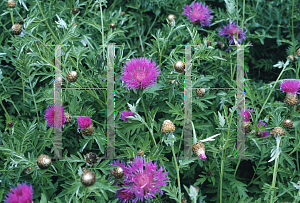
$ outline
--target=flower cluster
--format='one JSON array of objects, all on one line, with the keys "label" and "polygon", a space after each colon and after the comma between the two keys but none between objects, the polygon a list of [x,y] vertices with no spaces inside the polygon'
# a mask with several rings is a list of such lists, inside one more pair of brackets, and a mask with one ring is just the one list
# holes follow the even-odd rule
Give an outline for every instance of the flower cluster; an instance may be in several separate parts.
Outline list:
[{"label": "flower cluster", "polygon": [[3,201],[6,203],[31,203],[32,201],[33,190],[32,185],[28,185],[25,183],[21,184],[23,185],[19,184],[18,183],[18,187],[14,188],[11,189],[11,192],[8,193],[6,198],[7,199]]},{"label": "flower cluster", "polygon": [[124,171],[124,176],[122,179],[125,184],[117,185],[122,187],[121,190],[116,191],[116,195],[121,202],[126,203],[135,203],[139,201],[143,202],[144,200],[149,201],[154,198],[155,198],[155,194],[164,194],[160,188],[161,186],[166,185],[170,181],[167,181],[168,177],[165,176],[169,173],[167,172],[163,173],[164,169],[160,166],[158,170],[157,164],[152,162],[150,159],[146,159],[140,156],[137,156],[134,161],[135,162],[130,161],[126,167],[125,163],[117,161],[112,164],[121,167]]}]

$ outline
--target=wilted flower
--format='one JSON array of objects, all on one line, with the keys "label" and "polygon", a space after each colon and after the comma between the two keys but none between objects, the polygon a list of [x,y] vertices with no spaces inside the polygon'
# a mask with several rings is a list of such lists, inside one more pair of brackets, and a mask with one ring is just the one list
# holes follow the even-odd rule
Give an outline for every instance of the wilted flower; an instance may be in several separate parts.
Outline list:
[{"label": "wilted flower", "polygon": [[[65,115],[63,110],[63,106],[51,105],[47,107],[45,115],[44,119],[45,118],[47,122],[49,127],[56,128],[64,127],[64,125],[63,125],[66,121]],[[61,122],[59,122],[58,117],[60,117],[61,115]],[[56,117],[55,115],[56,113]]]},{"label": "wilted flower", "polygon": [[285,80],[287,81],[283,81],[280,85],[280,88],[282,89],[278,89],[276,90],[282,91],[287,93],[300,94],[300,93],[296,92],[299,90],[300,86],[300,81],[296,80]]},{"label": "wilted flower", "polygon": [[[266,128],[267,124],[266,123],[260,120],[259,119],[260,122],[258,124],[258,128],[262,128],[264,125]],[[267,137],[269,134],[269,132],[268,131],[264,131],[263,134],[262,138],[263,137]]]},{"label": "wilted flower", "polygon": [[90,117],[88,116],[79,116],[81,117],[77,118],[77,121],[80,128],[78,129],[86,128],[90,127],[92,123],[92,121]]},{"label": "wilted flower", "polygon": [[120,120],[121,118],[123,121],[127,121],[129,120],[125,117],[131,116],[134,116],[135,114],[136,113],[125,111],[123,111],[120,116]]},{"label": "wilted flower", "polygon": [[127,62],[126,61],[126,66],[123,67],[123,72],[120,73],[124,75],[124,77],[121,77],[121,81],[122,80],[126,83],[125,87],[130,87],[130,89],[147,89],[148,91],[149,85],[152,88],[150,85],[157,84],[155,81],[159,75],[160,71],[158,66],[155,67],[155,62],[150,63],[152,62],[149,59],[142,57],[138,58],[135,58]]},{"label": "wilted flower", "polygon": [[[200,22],[201,26],[209,26],[211,22],[210,21],[213,16],[209,14],[211,14],[211,12],[208,7],[203,4],[198,2],[195,2],[191,5],[185,5],[185,8],[183,8],[184,12],[182,15],[185,15],[189,17],[190,18],[190,22]],[[192,10],[191,8],[192,6]]]},{"label": "wilted flower", "polygon": [[[226,26],[223,25],[224,30],[223,31],[221,27],[219,31],[218,30],[218,34],[221,36],[223,35],[227,36],[224,38],[230,38],[230,39],[229,43],[231,44],[235,44],[234,42],[234,38],[237,39],[237,26],[235,22],[233,23],[231,23]],[[238,31],[238,43],[241,43],[241,39],[247,40],[246,39],[245,34],[247,31],[247,29],[246,28],[246,32],[242,32],[242,31],[240,28]]]},{"label": "wilted flower", "polygon": [[161,165],[159,170],[157,170],[157,164],[152,162],[150,159],[146,159],[137,155],[135,162],[128,163],[128,173],[127,177],[124,182],[129,187],[124,187],[124,191],[132,192],[136,197],[131,201],[135,202],[140,201],[144,201],[144,197],[146,201],[155,198],[155,193],[164,194],[160,188],[161,186],[166,185],[170,181],[166,181],[168,172],[164,173]]},{"label": "wilted flower", "polygon": [[33,190],[32,185],[26,185],[26,183],[21,184],[23,185],[19,184],[18,183],[18,187],[14,188],[11,189],[11,192],[8,193],[6,198],[7,199],[3,201],[6,203],[31,203],[32,201]]}]

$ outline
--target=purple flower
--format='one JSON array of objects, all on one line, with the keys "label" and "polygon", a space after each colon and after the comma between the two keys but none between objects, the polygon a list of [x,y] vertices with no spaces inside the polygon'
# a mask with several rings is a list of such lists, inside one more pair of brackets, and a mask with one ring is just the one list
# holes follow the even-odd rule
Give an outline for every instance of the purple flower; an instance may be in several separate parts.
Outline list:
[{"label": "purple flower", "polygon": [[131,203],[134,197],[134,193],[133,195],[132,191],[129,190],[124,187],[122,187],[122,189],[117,191],[116,194],[116,195],[120,202],[127,203]]},{"label": "purple flower", "polygon": [[[234,42],[234,38],[237,39],[237,26],[235,22],[233,23],[231,23],[226,26],[223,25],[224,30],[223,31],[221,27],[219,31],[218,32],[218,33],[221,37],[222,35],[227,36],[224,38],[230,38],[230,39],[229,43],[231,44],[235,44]],[[247,29],[246,28],[246,32],[242,32],[241,28],[240,30],[239,28],[238,35],[238,43],[241,43],[241,39],[242,39],[246,40],[245,34],[247,31]]]},{"label": "purple flower", "polygon": [[[262,128],[264,125],[266,128],[267,124],[266,123],[262,121],[260,120],[258,120],[262,122],[260,122],[258,124],[258,128]],[[264,131],[263,134],[262,138],[263,137],[267,137],[269,134],[269,132],[268,131]]]},{"label": "purple flower", "polygon": [[[193,4],[189,5],[185,5],[185,8],[183,8],[184,12],[182,15],[186,15],[190,20],[190,22],[194,22],[199,21],[202,27],[203,26],[209,26],[211,22],[210,21],[211,18],[213,18],[213,16],[209,14],[211,14],[211,12],[208,7],[203,4],[198,2],[194,2]],[[192,6],[192,11],[191,9]]]},{"label": "purple flower", "polygon": [[32,201],[33,190],[32,185],[26,185],[26,183],[21,184],[23,185],[19,184],[18,183],[18,187],[14,188],[11,189],[11,192],[8,193],[6,198],[7,199],[3,201],[6,203],[31,203]]},{"label": "purple flower", "polygon": [[83,128],[87,128],[91,126],[92,122],[91,118],[88,116],[79,116],[81,117],[77,118],[77,121],[80,128],[79,129]]},{"label": "purple flower", "polygon": [[205,154],[206,153],[203,153],[198,156],[202,159],[201,160],[205,161],[206,157],[207,158]]},{"label": "purple flower", "polygon": [[249,109],[245,109],[244,114],[244,122],[249,122],[251,116],[250,112],[254,113],[253,112],[253,109],[247,108]]},{"label": "purple flower", "polygon": [[285,80],[287,81],[283,81],[280,85],[280,88],[282,89],[278,89],[276,90],[282,91],[287,93],[300,94],[300,93],[297,92],[300,87],[300,81],[296,80]]},{"label": "purple flower", "polygon": [[125,117],[131,116],[134,116],[135,114],[136,113],[125,111],[123,111],[120,116],[120,120],[121,118],[123,121],[127,121],[129,120]]},{"label": "purple flower", "polygon": [[153,198],[155,198],[155,193],[164,194],[160,188],[162,185],[167,185],[169,181],[166,181],[168,172],[164,173],[161,165],[159,170],[157,170],[157,164],[152,162],[150,159],[146,159],[142,157],[137,156],[134,162],[130,162],[128,165],[128,173],[127,177],[124,182],[129,187],[124,187],[124,191],[131,191],[136,197],[131,201],[135,202],[139,201],[143,202],[144,200],[148,201]]},{"label": "purple flower", "polygon": [[149,86],[152,88],[150,85],[157,84],[155,81],[159,75],[160,71],[158,66],[155,67],[155,62],[150,63],[152,62],[149,59],[142,57],[138,58],[135,58],[127,62],[126,61],[126,66],[123,67],[123,72],[120,73],[124,75],[124,77],[121,77],[121,81],[122,80],[126,83],[125,87],[130,87],[130,89],[146,89],[146,87],[148,91]]},{"label": "purple flower", "polygon": [[[63,107],[61,105],[59,106],[53,104],[47,107],[46,112],[44,118],[45,118],[47,122],[49,127],[56,128],[64,127],[64,125],[63,125],[66,121],[65,115],[63,109]],[[59,117],[61,117],[61,122],[59,118]]]}]

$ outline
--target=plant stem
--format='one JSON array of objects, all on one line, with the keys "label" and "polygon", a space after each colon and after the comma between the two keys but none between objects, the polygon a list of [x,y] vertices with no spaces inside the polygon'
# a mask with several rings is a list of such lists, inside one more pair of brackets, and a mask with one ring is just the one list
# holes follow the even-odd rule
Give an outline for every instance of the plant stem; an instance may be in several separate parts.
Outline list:
[{"label": "plant stem", "polygon": [[85,193],[83,200],[83,203],[85,203],[86,198],[87,196],[87,192],[88,188],[86,186]]},{"label": "plant stem", "polygon": [[143,100],[143,91],[141,94],[141,100],[144,112],[146,121],[147,124],[149,120],[148,121],[147,113],[145,109],[145,108]]},{"label": "plant stem", "polygon": [[39,124],[39,117],[37,108],[36,101],[34,94],[32,85],[32,81],[30,81],[30,87],[34,102],[37,115],[38,122]]},{"label": "plant stem", "polygon": [[236,167],[234,174],[233,181],[235,178],[235,176],[239,165],[241,161],[241,159],[240,157]]},{"label": "plant stem", "polygon": [[179,170],[175,154],[174,150],[174,146],[175,145],[171,144],[172,151],[175,164],[177,174],[177,178],[179,193],[179,203],[181,203],[181,188],[180,181]]},{"label": "plant stem", "polygon": [[102,9],[101,0],[100,2],[100,6],[98,7],[100,7],[101,21],[102,35],[102,40],[103,54],[103,60],[105,57],[104,42],[104,35],[103,20],[103,16]]},{"label": "plant stem", "polygon": [[63,177],[69,181],[71,181],[71,180],[63,175],[53,172],[55,171],[47,170],[47,172],[50,172],[60,176]]},{"label": "plant stem", "polygon": [[262,108],[261,109],[259,114],[257,118],[260,118],[260,116],[268,100],[276,85],[279,79],[283,73],[286,67],[286,64],[284,64],[284,66],[280,74],[274,84],[273,87],[264,103]]},{"label": "plant stem", "polygon": [[[276,155],[274,156],[276,156],[274,169],[273,176],[272,184],[272,188],[274,188],[276,183],[276,179],[278,167],[278,163],[279,155],[278,156],[279,148],[279,144],[281,143],[276,140],[277,142]],[[273,199],[274,191],[272,191],[271,194],[270,203],[273,203]]]},{"label": "plant stem", "polygon": [[5,112],[9,118],[10,120],[10,117],[7,111],[6,110],[6,109],[3,104],[2,101],[2,99],[0,99],[0,103]]},{"label": "plant stem", "polygon": [[292,34],[293,48],[294,54],[293,54],[295,57],[295,50],[296,52],[295,48],[294,33],[294,28],[293,23],[294,13],[293,15],[294,11],[294,0],[292,0]]},{"label": "plant stem", "polygon": [[[46,140],[43,145],[39,151],[37,155],[39,155],[42,150],[47,142],[47,140]],[[53,129],[52,127],[47,138],[49,139]]]},{"label": "plant stem", "polygon": [[[297,150],[296,155],[297,167],[297,171],[299,171],[299,155]],[[295,127],[295,134],[296,140],[299,140],[297,133],[297,127]]]},{"label": "plant stem", "polygon": [[220,183],[220,203],[222,203],[222,185],[223,171],[224,165],[224,161],[222,158],[221,163],[221,168]]}]

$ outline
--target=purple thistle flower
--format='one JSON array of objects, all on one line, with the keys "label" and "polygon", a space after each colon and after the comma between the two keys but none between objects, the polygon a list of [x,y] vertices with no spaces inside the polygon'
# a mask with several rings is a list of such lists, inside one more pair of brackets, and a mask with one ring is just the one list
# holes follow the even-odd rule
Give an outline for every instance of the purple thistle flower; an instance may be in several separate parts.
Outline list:
[{"label": "purple thistle flower", "polygon": [[125,87],[130,87],[130,89],[146,89],[146,87],[148,91],[149,86],[152,88],[150,85],[157,84],[155,81],[159,75],[160,71],[158,66],[155,67],[155,62],[150,63],[152,62],[149,59],[142,57],[138,58],[135,58],[127,62],[126,61],[126,66],[123,67],[123,72],[120,73],[124,75],[124,77],[121,77],[121,81],[122,80],[126,83]]},{"label": "purple thistle flower", "polygon": [[124,188],[124,191],[131,191],[136,197],[132,200],[134,203],[138,201],[144,201],[144,197],[146,201],[148,201],[153,198],[155,198],[155,194],[157,193],[162,195],[163,193],[160,187],[168,184],[166,183],[170,181],[164,181],[169,178],[165,176],[169,173],[168,172],[164,173],[161,165],[159,170],[157,170],[157,164],[148,159],[146,161],[144,157],[137,156],[134,163],[129,163],[128,169],[128,173],[127,177],[124,182],[129,187]]},{"label": "purple thistle flower", "polygon": [[300,81],[296,80],[285,80],[287,81],[283,81],[280,85],[280,88],[282,89],[278,89],[276,90],[282,91],[287,93],[300,94],[300,93],[297,92],[300,87]]},{"label": "purple thistle flower", "polygon": [[[47,122],[49,127],[56,128],[64,127],[64,125],[63,125],[66,121],[66,120],[63,108],[61,105],[59,106],[53,104],[53,105],[48,106],[46,110],[44,118],[45,118]],[[59,121],[60,119],[57,118],[61,117],[61,121],[61,122]]]},{"label": "purple thistle flower", "polygon": [[31,203],[32,201],[33,190],[32,185],[26,185],[26,183],[21,184],[23,185],[19,184],[16,188],[12,188],[10,193],[7,194],[6,200],[3,201],[6,203]]},{"label": "purple thistle flower", "polygon": [[116,190],[116,195],[120,202],[127,203],[132,203],[134,196],[134,195],[130,189],[129,191],[126,187],[122,187],[122,189],[117,191]]},{"label": "purple thistle flower", "polygon": [[[266,128],[267,124],[261,120],[258,121],[262,121],[258,123],[258,128],[262,128],[264,125]],[[263,137],[267,137],[269,134],[269,132],[268,131],[264,131],[263,134],[262,138]]]},{"label": "purple thistle flower", "polygon": [[123,121],[127,121],[129,120],[125,117],[131,116],[134,116],[135,114],[136,113],[125,111],[123,111],[120,116],[120,120],[121,118]]},{"label": "purple thistle flower", "polygon": [[253,112],[253,109],[247,108],[249,109],[245,109],[244,114],[244,122],[249,122],[251,116],[250,112],[254,113]]},{"label": "purple thistle flower", "polygon": [[[193,4],[189,5],[185,5],[185,8],[183,8],[184,12],[182,15],[186,15],[190,20],[190,22],[194,22],[199,21],[202,27],[204,26],[208,26],[211,24],[210,19],[214,17],[211,15],[211,12],[208,7],[203,4],[198,2],[194,2]],[[192,6],[192,11],[191,9]]]},{"label": "purple thistle flower", "polygon": [[77,118],[77,121],[80,128],[77,129],[87,128],[91,126],[92,125],[92,121],[90,117],[88,116],[79,116],[81,117]]},{"label": "purple thistle flower", "polygon": [[[224,30],[223,31],[221,27],[220,30],[219,29],[218,33],[221,37],[222,35],[227,36],[224,38],[230,38],[229,44],[234,44],[234,38],[237,39],[237,26],[235,22],[233,23],[231,23],[226,26],[223,25]],[[242,39],[246,40],[245,34],[247,31],[247,29],[246,28],[246,32],[242,32],[241,28],[240,30],[239,28],[238,35],[238,43],[241,43],[241,39]]]}]

